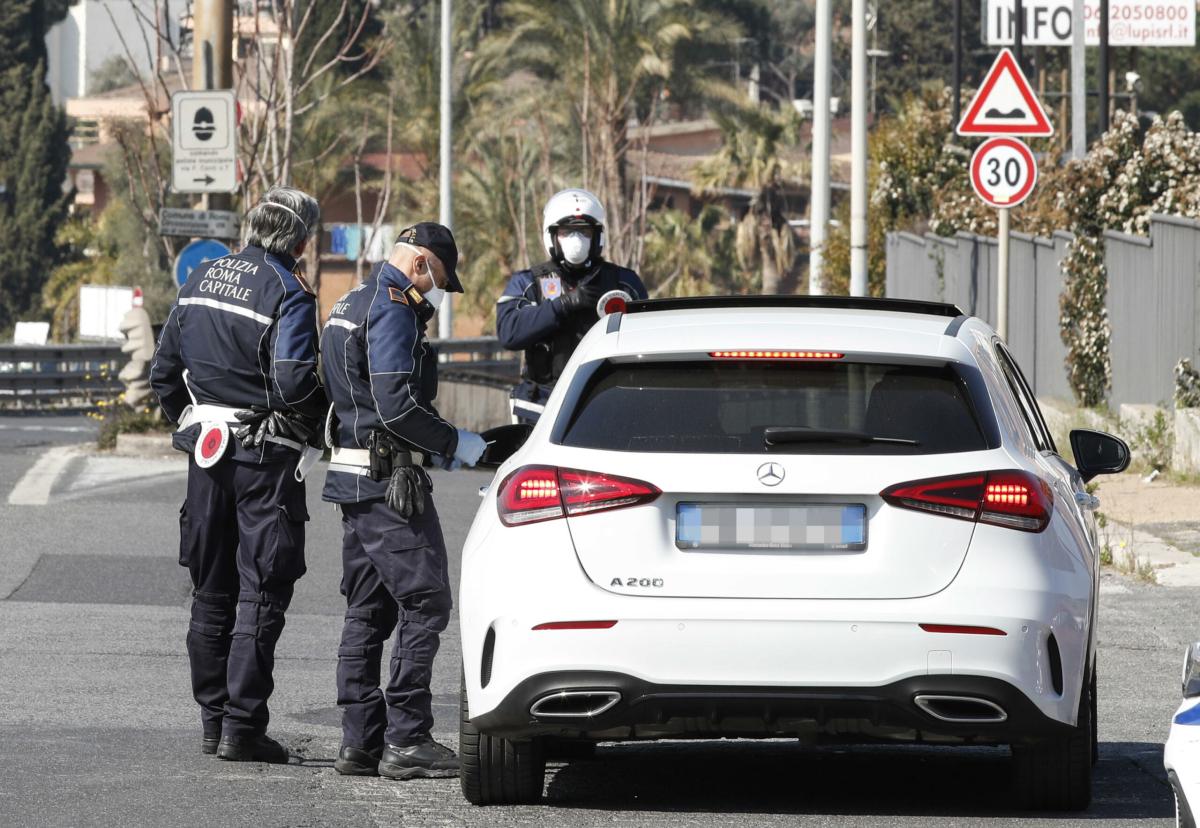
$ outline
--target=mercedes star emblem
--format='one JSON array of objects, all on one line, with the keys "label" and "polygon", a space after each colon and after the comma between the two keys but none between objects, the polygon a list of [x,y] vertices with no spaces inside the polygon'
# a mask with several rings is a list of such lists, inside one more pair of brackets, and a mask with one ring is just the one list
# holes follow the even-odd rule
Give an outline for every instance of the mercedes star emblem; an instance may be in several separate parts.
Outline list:
[{"label": "mercedes star emblem", "polygon": [[782,465],[774,462],[769,462],[761,465],[757,471],[757,475],[759,482],[766,486],[772,487],[781,483],[785,476],[785,471]]}]

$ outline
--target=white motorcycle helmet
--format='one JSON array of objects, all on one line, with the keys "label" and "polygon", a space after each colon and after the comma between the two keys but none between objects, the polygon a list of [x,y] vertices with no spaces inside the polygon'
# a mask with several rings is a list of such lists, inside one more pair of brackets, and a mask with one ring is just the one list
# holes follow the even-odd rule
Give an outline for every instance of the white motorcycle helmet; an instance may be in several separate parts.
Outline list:
[{"label": "white motorcycle helmet", "polygon": [[[574,188],[558,192],[548,200],[543,215],[543,238],[546,249],[552,260],[563,267],[574,269],[588,268],[600,260],[604,249],[606,213],[603,206],[595,195],[585,190]],[[558,237],[557,230],[562,227],[592,228],[591,245],[584,245],[581,238],[575,243],[569,242],[565,250]]]}]

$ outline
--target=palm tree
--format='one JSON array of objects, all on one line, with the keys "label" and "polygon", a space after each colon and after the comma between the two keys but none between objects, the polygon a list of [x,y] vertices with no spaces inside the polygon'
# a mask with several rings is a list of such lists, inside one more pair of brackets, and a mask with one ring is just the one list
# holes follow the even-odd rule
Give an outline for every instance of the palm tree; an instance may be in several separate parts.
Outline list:
[{"label": "palm tree", "polygon": [[782,276],[791,270],[795,257],[793,237],[785,215],[786,188],[800,172],[782,154],[783,149],[795,141],[798,122],[794,116],[778,113],[765,106],[742,103],[730,111],[713,113],[723,135],[723,145],[718,153],[697,166],[694,177],[694,187],[702,193],[710,194],[722,187],[734,187],[752,191],[749,209],[738,228],[737,247],[739,258],[745,267],[760,267],[762,274],[761,291],[766,294],[778,293]]},{"label": "palm tree", "polygon": [[705,205],[695,219],[675,209],[658,211],[649,218],[650,228],[645,240],[645,258],[642,275],[652,298],[664,296],[686,296],[719,293],[739,293],[747,287],[740,278],[734,255],[733,228],[728,226],[726,213],[715,205]]},{"label": "palm tree", "polygon": [[673,79],[686,72],[693,81],[707,72],[698,49],[680,50],[682,44],[727,39],[737,30],[731,23],[692,0],[517,0],[505,6],[505,16],[512,26],[495,37],[484,50],[484,58],[504,68],[504,74],[527,72],[537,77],[542,107],[570,106],[580,135],[579,173],[582,185],[596,192],[607,208],[609,246],[616,261],[638,266],[648,195],[630,169],[639,148],[630,139],[628,125],[631,118],[640,115],[643,125],[653,120],[656,103],[665,98]]}]

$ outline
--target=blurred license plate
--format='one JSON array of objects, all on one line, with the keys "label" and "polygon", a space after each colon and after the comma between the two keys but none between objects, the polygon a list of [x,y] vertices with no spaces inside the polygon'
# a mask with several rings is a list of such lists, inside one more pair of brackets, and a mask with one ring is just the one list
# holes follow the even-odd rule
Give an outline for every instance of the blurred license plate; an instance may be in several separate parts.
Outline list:
[{"label": "blurred license plate", "polygon": [[831,504],[753,505],[682,503],[677,505],[676,546],[681,549],[704,549],[711,548],[852,551],[864,550],[867,545],[866,507],[862,504]]}]

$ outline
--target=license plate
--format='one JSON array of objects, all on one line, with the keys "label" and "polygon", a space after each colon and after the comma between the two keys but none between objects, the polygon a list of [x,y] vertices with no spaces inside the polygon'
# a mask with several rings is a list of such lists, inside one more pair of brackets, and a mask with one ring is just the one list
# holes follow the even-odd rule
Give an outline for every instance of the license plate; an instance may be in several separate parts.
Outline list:
[{"label": "license plate", "polygon": [[676,546],[681,549],[772,549],[806,551],[862,551],[867,547],[867,529],[866,508],[865,504],[802,504],[754,505],[679,503],[677,507],[676,532]]}]

